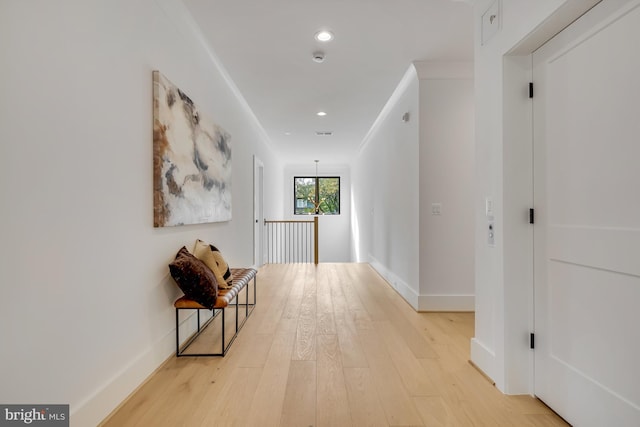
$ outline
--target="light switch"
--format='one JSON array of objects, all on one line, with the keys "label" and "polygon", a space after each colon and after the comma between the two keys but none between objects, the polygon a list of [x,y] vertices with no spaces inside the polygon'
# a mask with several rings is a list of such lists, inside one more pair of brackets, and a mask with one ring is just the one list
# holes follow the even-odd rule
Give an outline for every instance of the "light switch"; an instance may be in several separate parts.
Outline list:
[{"label": "light switch", "polygon": [[485,197],[485,212],[487,217],[492,217],[493,215],[493,209],[494,209],[493,205],[493,201],[491,198],[487,197],[486,199]]},{"label": "light switch", "polygon": [[432,203],[431,206],[431,211],[432,215],[441,215],[442,204],[440,203]]}]

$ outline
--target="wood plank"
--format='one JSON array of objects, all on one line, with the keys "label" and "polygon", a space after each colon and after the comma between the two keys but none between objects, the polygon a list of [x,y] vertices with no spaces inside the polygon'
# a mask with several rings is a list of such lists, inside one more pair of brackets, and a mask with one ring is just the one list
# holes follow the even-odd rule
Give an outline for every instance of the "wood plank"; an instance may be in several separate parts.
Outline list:
[{"label": "wood plank", "polygon": [[431,396],[436,395],[438,391],[432,380],[429,377],[427,373],[413,353],[404,343],[396,328],[388,322],[374,322],[377,326],[376,330],[378,330],[380,335],[386,344],[387,350],[399,374],[406,389],[411,396]]},{"label": "wood plank", "polygon": [[264,366],[260,380],[253,398],[249,406],[249,413],[247,419],[247,425],[252,425],[277,426],[280,422],[286,389],[294,342],[294,335],[291,333],[279,333],[274,335],[274,340],[267,361]]},{"label": "wood plank", "polygon": [[[210,376],[202,373],[203,371],[207,372],[220,366],[220,360],[191,360],[174,358],[170,360],[162,368],[123,403],[121,407],[100,425],[108,427],[151,425],[166,416],[168,411],[167,407],[173,399],[182,408],[192,408],[198,406],[203,397],[201,393],[194,393],[194,387],[199,389],[210,380]],[[189,398],[193,398],[190,404],[185,404]]]},{"label": "wood plank", "polygon": [[261,368],[243,368],[241,367],[234,370],[233,374],[221,389],[219,393],[214,396],[208,397],[206,395],[200,408],[204,409],[204,413],[202,417],[195,413],[192,418],[200,421],[199,425],[211,425],[229,427],[241,427],[247,425],[247,406],[253,397],[255,393],[262,370]]},{"label": "wood plank", "polygon": [[316,417],[316,361],[292,361],[290,366],[288,380],[282,412],[281,426],[286,427],[311,426],[315,425]]},{"label": "wood plank", "polygon": [[351,417],[340,353],[337,336],[335,335],[317,335],[317,347],[318,351],[317,370],[317,387],[318,391],[317,396],[317,414],[316,418],[318,427],[351,426]]},{"label": "wood plank", "polygon": [[360,367],[364,368],[368,367],[368,363],[360,342],[354,323],[347,320],[346,316],[336,317],[336,325],[338,333],[338,339],[343,367],[357,368]]},{"label": "wood plank", "polygon": [[421,396],[413,398],[422,418],[424,426],[429,427],[455,427],[465,425],[474,425],[474,421],[463,414],[457,412],[447,404],[441,396]]},{"label": "wood plank", "polygon": [[[239,363],[243,360],[239,357],[231,357],[232,352],[228,352],[228,356],[222,359],[217,369],[212,370],[208,376],[208,382],[202,385],[198,391],[202,399],[201,404],[194,407],[187,416],[191,420],[190,423],[200,425],[206,419],[211,419],[213,406],[218,412],[228,407],[234,407],[235,403],[226,398],[231,393],[244,396],[245,402],[250,402],[255,391],[257,383],[263,369],[255,368],[251,371],[243,370],[239,368]],[[237,347],[232,347],[236,355],[240,354],[248,350],[246,341]],[[250,372],[256,377],[249,377]]]},{"label": "wood plank", "polygon": [[354,426],[370,427],[386,427],[388,424],[376,387],[369,368],[344,368],[345,379],[353,423]]},{"label": "wood plank", "polygon": [[456,348],[459,354],[468,354],[470,343],[465,334],[461,333],[461,327],[457,324],[463,321],[457,313],[439,313],[439,316],[431,316],[432,331],[446,331],[447,338],[440,338],[440,341],[446,342],[453,347]]},{"label": "wood plank", "polygon": [[263,367],[266,362],[271,346],[273,342],[274,334],[246,334],[244,328],[234,343],[231,348],[228,357],[237,357],[239,360],[237,366],[242,367]]},{"label": "wood plank", "polygon": [[330,269],[328,270],[327,274],[329,289],[326,290],[331,293],[332,306],[334,315],[336,318],[343,315],[348,311],[347,307],[346,298],[343,291],[345,279],[344,276],[344,270],[341,266],[341,264],[332,264]]},{"label": "wood plank", "polygon": [[[344,284],[346,280],[344,268],[334,265],[329,274],[329,285],[332,296],[334,316],[342,360],[343,367],[369,367],[357,335],[358,328],[354,319],[346,306],[346,300],[343,291]],[[366,323],[371,321],[367,318]]]},{"label": "wood plank", "polygon": [[380,332],[373,330],[359,330],[360,339],[372,373],[373,378],[378,390],[387,419],[391,425],[417,425],[422,423],[421,419],[413,403],[409,394],[405,388],[380,336]]},{"label": "wood plank", "polygon": [[[289,265],[285,265],[280,272],[282,274],[276,274],[271,278],[267,280],[261,280],[261,291],[258,292],[259,301],[258,305],[267,311],[259,318],[257,333],[265,334],[274,333],[283,314],[288,296],[291,291],[293,281],[296,275],[296,270]],[[267,286],[270,292],[262,292]]]},{"label": "wood plank", "polygon": [[330,264],[326,266],[319,266],[317,280],[317,305],[316,309],[317,315],[316,327],[318,335],[336,335],[336,327],[334,317],[333,304],[331,292],[331,288],[329,284],[329,275],[332,265]]},{"label": "wood plank", "polygon": [[291,319],[297,319],[299,315],[302,300],[304,293],[304,280],[302,280],[305,274],[305,271],[301,269],[296,269],[296,271],[291,275],[283,279],[282,287],[290,286],[290,291],[282,314],[282,318]]},{"label": "wood plank", "polygon": [[308,269],[305,278],[305,282],[303,298],[301,304],[300,313],[297,324],[296,338],[293,355],[293,360],[316,360],[316,342],[315,338],[316,328],[316,312],[317,308],[316,287],[316,279],[315,270]]},{"label": "wood plank", "polygon": [[[371,294],[371,299],[375,300],[385,315],[385,319],[391,321],[396,327],[397,333],[401,336],[417,358],[434,357],[434,352],[425,337],[402,315],[401,311],[397,310],[398,305],[402,304],[405,310],[414,310],[378,273],[369,266],[359,266],[360,273],[368,285],[367,289],[360,289],[361,292],[366,292]],[[389,304],[390,300],[399,301],[395,304]]]},{"label": "wood plank", "polygon": [[349,270],[348,272],[350,279],[351,286],[355,291],[362,305],[372,320],[387,320],[386,312],[384,309],[384,305],[380,303],[374,292],[379,283],[376,283],[378,278],[370,279],[373,277],[365,270],[361,272],[361,276],[357,276],[357,271]]},{"label": "wood plank", "polygon": [[[443,404],[447,409],[452,423],[465,423],[469,420],[480,419],[484,425],[513,425],[518,418],[507,406],[507,398],[501,393],[474,368],[469,364],[458,358],[454,363],[449,361],[428,359],[420,360],[428,370],[435,370],[434,381],[438,383],[439,395]],[[451,366],[446,370],[441,367],[447,365]]]},{"label": "wood plank", "polygon": [[359,330],[373,329],[374,328],[372,319],[369,315],[367,311],[363,309],[364,310],[353,310],[345,316],[345,319],[352,321],[358,331]]},{"label": "wood plank", "polygon": [[345,296],[346,306],[349,311],[359,310],[361,311],[366,310],[362,303],[359,296],[354,287],[356,281],[361,280],[356,274],[351,271],[353,268],[353,263],[348,266],[344,266],[344,268],[339,269],[339,274],[344,296]]}]

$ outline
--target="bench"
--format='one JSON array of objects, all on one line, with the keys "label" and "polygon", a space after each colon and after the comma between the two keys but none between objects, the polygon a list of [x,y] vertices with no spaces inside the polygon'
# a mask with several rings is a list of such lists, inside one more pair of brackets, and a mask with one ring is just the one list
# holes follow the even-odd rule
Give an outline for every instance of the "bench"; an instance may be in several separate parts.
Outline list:
[{"label": "bench", "polygon": [[[213,314],[202,326],[200,319],[200,310],[209,310],[208,308],[184,296],[176,300],[174,304],[176,312],[176,357],[189,356],[220,356],[224,357],[244,324],[255,307],[256,303],[256,279],[257,271],[252,268],[232,268],[231,271],[233,278],[232,286],[227,289],[218,289],[218,293],[216,301],[213,308]],[[185,353],[185,351],[196,339],[214,319],[221,315],[222,328],[220,352],[214,353]],[[196,310],[197,314],[197,330],[181,347],[179,329],[179,314],[181,310]],[[229,341],[225,344],[225,312],[228,306],[235,307],[235,332]],[[245,317],[239,324],[239,312],[240,306],[244,306],[245,310]],[[249,302],[249,283],[253,280],[253,300]],[[239,303],[240,297],[240,292],[245,289],[245,299],[243,304]]]}]

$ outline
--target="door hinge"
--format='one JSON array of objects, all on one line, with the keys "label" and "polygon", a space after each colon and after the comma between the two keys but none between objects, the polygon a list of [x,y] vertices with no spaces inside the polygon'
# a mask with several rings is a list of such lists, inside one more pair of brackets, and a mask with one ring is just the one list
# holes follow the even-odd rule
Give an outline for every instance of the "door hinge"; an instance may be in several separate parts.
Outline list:
[{"label": "door hinge", "polygon": [[530,82],[529,85],[529,98],[533,98],[534,95],[533,82]]},{"label": "door hinge", "polygon": [[535,335],[534,333],[530,333],[530,349],[535,349]]},{"label": "door hinge", "polygon": [[529,211],[529,222],[530,224],[534,224],[535,222],[535,212],[533,208],[530,208]]}]

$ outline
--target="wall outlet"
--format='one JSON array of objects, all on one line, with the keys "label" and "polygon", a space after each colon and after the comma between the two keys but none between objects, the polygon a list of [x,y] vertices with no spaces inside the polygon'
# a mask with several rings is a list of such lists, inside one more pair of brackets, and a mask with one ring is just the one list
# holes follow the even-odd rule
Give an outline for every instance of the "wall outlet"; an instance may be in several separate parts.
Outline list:
[{"label": "wall outlet", "polygon": [[487,242],[490,247],[495,247],[495,225],[494,221],[489,221],[488,223],[487,234]]}]

